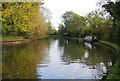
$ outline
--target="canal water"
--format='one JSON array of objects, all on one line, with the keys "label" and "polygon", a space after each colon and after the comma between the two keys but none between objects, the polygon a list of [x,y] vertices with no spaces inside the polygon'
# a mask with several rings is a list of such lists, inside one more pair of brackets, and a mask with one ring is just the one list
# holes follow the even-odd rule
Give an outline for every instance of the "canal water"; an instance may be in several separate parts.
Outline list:
[{"label": "canal water", "polygon": [[111,49],[105,46],[101,45],[93,45],[89,43],[85,42],[84,43],[79,41],[66,38],[46,38],[48,39],[39,40],[21,44],[11,45],[3,45],[2,52],[2,61],[3,65],[2,68],[3,79],[100,79],[104,76],[105,76],[107,72],[112,68],[110,67],[114,64],[115,56],[115,55]]}]

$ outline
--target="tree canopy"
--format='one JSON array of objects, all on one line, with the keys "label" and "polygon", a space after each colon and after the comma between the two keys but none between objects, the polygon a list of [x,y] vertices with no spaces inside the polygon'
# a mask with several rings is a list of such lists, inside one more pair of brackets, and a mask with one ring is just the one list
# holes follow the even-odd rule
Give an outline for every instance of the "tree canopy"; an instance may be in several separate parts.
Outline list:
[{"label": "tree canopy", "polygon": [[86,25],[85,20],[85,18],[81,16],[80,16],[77,14],[71,11],[69,13],[68,11],[66,12],[62,15],[62,22],[59,27],[59,33],[63,34],[61,35],[72,36],[78,36],[80,34],[82,27]]},{"label": "tree canopy", "polygon": [[24,36],[28,37],[32,39],[43,38],[46,36],[47,32],[48,29],[45,21],[40,10],[41,7],[40,6],[44,3],[40,2],[2,2],[2,6],[1,13],[2,11],[2,16],[0,20],[2,21],[2,34],[5,35],[11,35]]},{"label": "tree canopy", "polygon": [[80,16],[77,14],[71,11],[69,13],[68,11],[62,15],[62,22],[59,26],[59,34],[67,36],[79,37],[83,37],[89,35],[98,35],[100,39],[108,40],[110,39],[112,24],[113,24],[111,20],[111,17],[109,16],[105,16],[107,17],[103,16],[106,14],[104,11],[96,10],[94,11],[93,11],[89,13],[85,16]]},{"label": "tree canopy", "polygon": [[109,4],[104,4],[103,6],[106,10],[109,14],[110,12],[110,15],[114,18],[112,19],[113,23],[113,26],[112,31],[113,29],[111,37],[113,39],[110,39],[114,42],[120,43],[120,37],[119,39],[120,35],[120,30],[119,32],[120,28],[120,1],[115,3],[111,2],[107,3]]}]

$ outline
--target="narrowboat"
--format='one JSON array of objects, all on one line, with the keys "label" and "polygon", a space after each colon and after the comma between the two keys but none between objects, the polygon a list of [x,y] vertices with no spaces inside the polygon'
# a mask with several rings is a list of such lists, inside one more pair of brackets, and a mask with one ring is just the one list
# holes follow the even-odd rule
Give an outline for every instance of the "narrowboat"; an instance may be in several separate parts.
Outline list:
[{"label": "narrowboat", "polygon": [[97,36],[96,35],[93,35],[89,36],[85,36],[84,41],[92,43],[98,42],[99,41]]}]

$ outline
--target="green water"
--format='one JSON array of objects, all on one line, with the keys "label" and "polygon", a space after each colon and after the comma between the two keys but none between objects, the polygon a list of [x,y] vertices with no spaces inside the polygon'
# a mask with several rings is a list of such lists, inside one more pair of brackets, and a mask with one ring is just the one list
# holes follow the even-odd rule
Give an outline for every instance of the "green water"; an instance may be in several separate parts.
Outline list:
[{"label": "green water", "polygon": [[3,45],[2,50],[2,64],[3,62],[2,71],[3,76],[2,74],[3,79],[100,79],[104,76],[106,75],[107,71],[109,71],[114,63],[115,56],[111,49],[105,46],[102,46],[92,45],[88,43],[78,42],[80,41],[63,38],[49,38],[47,39],[34,41],[22,44],[10,45]]}]

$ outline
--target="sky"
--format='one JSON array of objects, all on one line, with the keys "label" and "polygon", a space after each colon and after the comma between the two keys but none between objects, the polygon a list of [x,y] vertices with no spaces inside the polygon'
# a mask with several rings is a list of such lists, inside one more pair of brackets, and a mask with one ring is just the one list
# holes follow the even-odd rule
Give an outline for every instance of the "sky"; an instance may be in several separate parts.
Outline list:
[{"label": "sky", "polygon": [[67,11],[72,11],[82,16],[83,16],[88,13],[96,9],[98,7],[96,6],[97,0],[44,0],[44,3],[46,4],[42,5],[46,8],[50,9],[51,13],[52,13],[52,17],[51,21],[55,29],[56,27],[56,30],[58,26],[61,21],[60,20],[61,16]]}]

